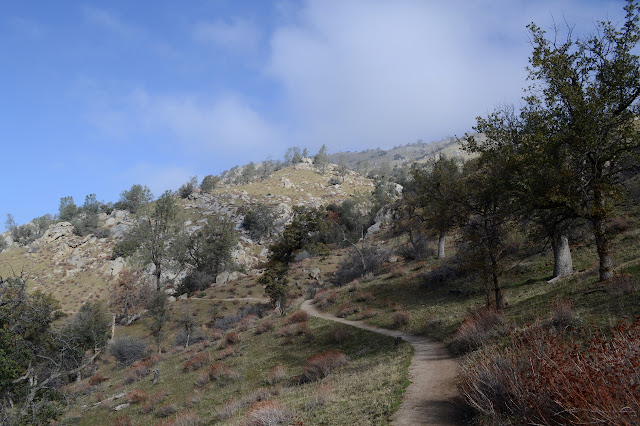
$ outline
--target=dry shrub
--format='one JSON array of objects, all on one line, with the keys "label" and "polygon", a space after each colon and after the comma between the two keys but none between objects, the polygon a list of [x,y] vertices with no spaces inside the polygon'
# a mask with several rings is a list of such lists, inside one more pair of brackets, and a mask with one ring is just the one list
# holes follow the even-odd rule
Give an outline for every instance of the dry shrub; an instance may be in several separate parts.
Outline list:
[{"label": "dry shrub", "polygon": [[617,275],[612,278],[608,280],[603,283],[607,291],[614,294],[619,295],[627,295],[633,293],[635,290],[636,284],[636,280],[634,277],[627,275]]},{"label": "dry shrub", "polygon": [[365,308],[362,312],[360,316],[361,319],[367,319],[372,318],[378,315],[378,313],[375,309],[371,308]]},{"label": "dry shrub", "polygon": [[360,292],[356,294],[355,301],[358,302],[367,302],[372,301],[374,297],[372,292]]},{"label": "dry shrub", "polygon": [[511,344],[501,352],[493,351],[481,351],[463,370],[461,389],[470,404],[478,410],[497,419],[508,417],[518,424],[605,424],[628,425],[638,424],[640,417],[640,398],[638,392],[640,375],[640,318],[632,325],[620,325],[613,329],[611,337],[607,339],[596,333],[593,338],[582,335],[585,343],[581,345],[567,339],[560,333],[537,324],[513,337]]},{"label": "dry shrub", "polygon": [[307,359],[303,367],[303,371],[300,377],[300,382],[312,382],[323,378],[329,375],[335,369],[347,363],[347,356],[341,352],[333,350],[314,355]]},{"label": "dry shrub", "polygon": [[425,319],[424,328],[425,332],[430,333],[435,331],[441,328],[444,324],[444,322],[440,317],[435,314],[431,314]]},{"label": "dry shrub", "polygon": [[243,408],[243,404],[237,400],[233,399],[224,403],[222,407],[216,412],[216,418],[221,421],[227,420],[234,416],[239,410]]},{"label": "dry shrub", "polygon": [[308,321],[309,317],[309,316],[306,311],[298,310],[287,317],[285,321],[285,325],[289,325],[291,324],[304,322]]},{"label": "dry shrub", "polygon": [[156,426],[194,426],[198,425],[203,424],[202,419],[196,414],[192,412],[188,411],[177,414],[175,418],[163,421],[157,424]]},{"label": "dry shrub", "polygon": [[230,332],[225,335],[225,342],[227,345],[231,345],[236,344],[240,342],[240,338],[238,333],[234,332]]},{"label": "dry shrub", "polygon": [[109,345],[109,353],[115,358],[119,365],[126,366],[130,365],[136,361],[143,358],[148,352],[146,343],[144,340],[131,336],[122,336],[115,339],[116,340]]},{"label": "dry shrub", "polygon": [[266,381],[269,385],[273,385],[283,380],[286,376],[286,369],[281,365],[277,365],[272,367],[267,374]]},{"label": "dry shrub", "polygon": [[342,343],[346,341],[350,336],[351,338],[352,333],[351,329],[348,327],[341,327],[333,332],[331,335],[332,340],[337,343]]},{"label": "dry shrub", "polygon": [[341,305],[338,311],[337,316],[343,318],[347,317],[353,314],[360,312],[360,307],[349,302],[348,302]]},{"label": "dry shrub", "polygon": [[119,416],[115,418],[113,425],[116,426],[131,426],[132,424],[131,420],[129,415],[124,414]]},{"label": "dry shrub", "polygon": [[223,331],[220,329],[216,328],[215,330],[214,328],[210,334],[210,338],[212,341],[216,341],[222,339],[224,335]]},{"label": "dry shrub", "polygon": [[136,388],[131,391],[127,394],[126,398],[129,403],[136,404],[143,402],[148,398],[147,394],[143,391],[139,389]]},{"label": "dry shrub", "polygon": [[210,361],[210,356],[208,352],[201,352],[203,353],[198,353],[190,358],[184,362],[183,367],[183,371],[186,372],[194,371],[199,369]]},{"label": "dry shrub", "polygon": [[230,346],[225,348],[218,352],[217,356],[217,360],[222,360],[234,355],[235,355],[235,348]]},{"label": "dry shrub", "polygon": [[169,394],[168,392],[163,390],[159,390],[150,397],[145,405],[141,407],[140,411],[144,414],[148,414],[154,411],[157,405],[158,404],[166,399]]},{"label": "dry shrub", "polygon": [[156,412],[156,416],[161,417],[168,417],[174,414],[178,411],[178,406],[175,404],[167,404],[158,408]]},{"label": "dry shrub", "polygon": [[101,374],[97,373],[90,377],[89,382],[88,380],[89,385],[94,386],[101,384],[102,382],[110,380],[110,379],[111,378],[105,377]]},{"label": "dry shrub", "polygon": [[338,293],[334,290],[323,289],[318,291],[315,296],[313,300],[316,305],[321,309],[336,303],[338,299]]},{"label": "dry shrub", "polygon": [[234,370],[219,362],[214,362],[209,368],[208,372],[208,376],[210,380],[218,380],[222,379],[228,381],[234,380],[238,378],[239,374]]},{"label": "dry shrub", "polygon": [[262,334],[270,331],[274,329],[275,324],[273,320],[271,319],[266,319],[262,321],[261,321],[256,328],[255,333],[256,334]]},{"label": "dry shrub", "polygon": [[475,349],[483,345],[490,339],[503,333],[505,324],[503,316],[499,312],[489,307],[484,306],[473,309],[469,309],[464,321],[458,329],[452,343],[453,349],[459,352],[467,352]]},{"label": "dry shrub", "polygon": [[151,369],[144,365],[134,365],[130,370],[129,374],[123,381],[125,385],[133,383],[145,377],[151,373]]},{"label": "dry shrub", "polygon": [[309,399],[305,405],[305,409],[309,411],[318,407],[322,407],[330,400],[333,389],[332,385],[325,383],[321,383],[317,388],[313,394]]},{"label": "dry shrub", "polygon": [[246,331],[251,328],[255,327],[258,318],[257,315],[250,314],[250,315],[245,316],[240,322],[238,326],[239,331]]},{"label": "dry shrub", "polygon": [[254,404],[249,408],[247,415],[247,424],[253,426],[272,426],[286,424],[289,418],[288,410],[280,405],[276,400],[269,400],[267,401],[261,401]]},{"label": "dry shrub", "polygon": [[574,325],[576,321],[575,314],[573,309],[573,305],[571,301],[565,298],[560,298],[552,301],[552,316],[551,320],[554,327],[558,328],[565,329]]},{"label": "dry shrub", "polygon": [[409,311],[405,310],[401,310],[394,313],[393,312],[392,319],[394,327],[399,329],[400,328],[404,327],[409,324],[411,317],[411,315]]}]

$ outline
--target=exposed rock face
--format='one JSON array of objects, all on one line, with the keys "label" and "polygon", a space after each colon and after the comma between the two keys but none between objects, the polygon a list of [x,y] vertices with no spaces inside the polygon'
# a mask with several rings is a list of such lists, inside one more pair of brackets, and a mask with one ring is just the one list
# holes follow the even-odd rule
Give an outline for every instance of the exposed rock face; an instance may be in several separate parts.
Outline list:
[{"label": "exposed rock face", "polygon": [[73,236],[73,225],[68,222],[59,222],[50,226],[44,234],[39,240],[40,244],[44,244],[51,243],[60,239],[64,237],[68,237]]}]

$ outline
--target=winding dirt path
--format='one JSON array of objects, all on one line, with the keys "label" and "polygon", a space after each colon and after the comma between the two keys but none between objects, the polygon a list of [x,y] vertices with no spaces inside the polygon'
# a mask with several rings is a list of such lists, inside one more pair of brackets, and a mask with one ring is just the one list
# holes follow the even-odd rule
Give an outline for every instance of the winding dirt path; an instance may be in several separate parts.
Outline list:
[{"label": "winding dirt path", "polygon": [[392,424],[405,426],[430,425],[459,425],[465,423],[465,410],[461,403],[455,383],[458,373],[458,364],[451,356],[442,343],[399,331],[379,328],[359,321],[354,321],[338,318],[330,314],[318,311],[309,301],[305,301],[300,308],[313,316],[393,337],[399,337],[411,344],[415,350],[409,369],[410,384],[403,396],[403,401],[397,412],[391,418]]}]

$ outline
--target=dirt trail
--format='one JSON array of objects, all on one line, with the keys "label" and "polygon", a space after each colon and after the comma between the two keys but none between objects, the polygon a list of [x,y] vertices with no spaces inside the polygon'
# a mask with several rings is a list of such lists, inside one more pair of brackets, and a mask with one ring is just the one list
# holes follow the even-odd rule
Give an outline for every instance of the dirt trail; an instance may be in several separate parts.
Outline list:
[{"label": "dirt trail", "polygon": [[318,311],[309,301],[305,301],[300,308],[313,316],[345,324],[370,331],[394,337],[399,337],[411,344],[416,349],[409,368],[410,384],[403,396],[403,402],[391,419],[393,425],[413,426],[420,425],[457,425],[465,423],[465,411],[461,404],[455,381],[458,374],[458,364],[451,356],[442,343],[399,331],[379,328],[359,321],[352,321],[336,317],[330,314]]}]

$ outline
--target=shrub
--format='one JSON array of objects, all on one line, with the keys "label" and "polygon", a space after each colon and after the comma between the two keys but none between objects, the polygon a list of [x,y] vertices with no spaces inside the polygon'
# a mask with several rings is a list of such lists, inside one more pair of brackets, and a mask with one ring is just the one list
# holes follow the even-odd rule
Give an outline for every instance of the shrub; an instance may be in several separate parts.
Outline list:
[{"label": "shrub", "polygon": [[246,214],[242,223],[242,227],[247,230],[251,238],[257,241],[261,240],[263,237],[267,237],[273,233],[275,229],[276,219],[276,214],[273,208],[261,203],[259,203],[246,213]]},{"label": "shrub", "polygon": [[490,339],[502,333],[505,323],[502,315],[492,308],[484,306],[469,310],[465,319],[457,331],[452,344],[454,349],[461,352],[466,352],[477,348],[483,345]]},{"label": "shrub", "polygon": [[145,401],[148,397],[146,393],[139,389],[134,389],[128,393],[126,397],[127,401],[130,403],[135,404],[140,403]]},{"label": "shrub", "polygon": [[124,258],[132,256],[136,251],[139,245],[139,241],[135,238],[129,237],[125,237],[123,240],[116,242],[112,250],[111,260],[115,260],[119,257],[124,257]]},{"label": "shrub", "polygon": [[355,297],[356,302],[368,302],[372,300],[374,298],[372,293],[370,292],[360,292],[356,294],[356,299]]},{"label": "shrub", "polygon": [[285,323],[287,325],[296,323],[305,322],[308,320],[309,316],[306,311],[298,310],[286,318]]},{"label": "shrub", "polygon": [[267,401],[261,401],[254,404],[248,409],[247,420],[248,424],[254,426],[272,426],[276,425],[287,424],[289,417],[287,410],[274,400],[269,400]]},{"label": "shrub", "polygon": [[360,307],[351,303],[348,302],[341,305],[337,314],[337,316],[343,318],[348,316],[359,312],[360,311]]},{"label": "shrub", "polygon": [[361,319],[367,319],[372,318],[378,315],[378,313],[375,309],[371,308],[365,308],[362,312],[360,316]]},{"label": "shrub", "polygon": [[217,358],[218,360],[222,360],[234,355],[235,355],[235,349],[232,347],[230,346],[222,350],[218,353]]},{"label": "shrub", "polygon": [[170,416],[174,414],[178,411],[178,408],[176,404],[169,404],[159,407],[155,414],[159,417],[166,417]]},{"label": "shrub", "polygon": [[94,386],[98,385],[105,381],[107,381],[110,379],[107,377],[105,377],[101,374],[97,373],[90,377],[89,382],[88,380],[89,385]]},{"label": "shrub", "polygon": [[552,301],[552,316],[551,320],[554,327],[564,329],[575,325],[576,320],[572,302],[569,300],[564,298],[560,298]]},{"label": "shrub", "polygon": [[197,330],[189,334],[184,329],[180,329],[176,335],[174,342],[175,346],[185,346],[188,340],[190,345],[203,341],[206,338],[199,332]]},{"label": "shrub", "polygon": [[[345,258],[340,263],[335,273],[335,280],[338,285],[343,285],[348,283],[355,279],[359,278],[370,272],[374,274],[379,270],[383,263],[387,260],[389,253],[385,250],[380,249],[374,246],[368,246],[361,249],[359,254],[357,250],[352,249]],[[364,266],[363,264],[364,257]]]},{"label": "shrub", "polygon": [[400,328],[404,327],[409,324],[411,317],[411,316],[410,312],[406,310],[404,310],[393,313],[392,318],[393,324],[395,328]]},{"label": "shrub", "polygon": [[196,414],[192,412],[184,412],[179,414],[173,419],[166,420],[156,425],[158,426],[195,426],[203,424],[201,418]]},{"label": "shrub", "polygon": [[341,352],[333,350],[314,355],[307,359],[303,367],[303,371],[300,377],[302,383],[315,381],[323,378],[329,375],[335,369],[347,363],[347,356]]},{"label": "shrub", "polygon": [[228,381],[236,379],[239,377],[239,374],[234,370],[230,368],[219,362],[214,362],[216,363],[211,364],[208,370],[208,376],[210,380],[215,380],[224,379]]},{"label": "shrub", "polygon": [[271,319],[266,319],[262,321],[261,321],[256,328],[255,333],[258,334],[262,334],[270,331],[274,329],[275,324],[273,320]]},{"label": "shrub", "polygon": [[191,177],[187,182],[180,187],[178,191],[178,195],[183,199],[185,199],[189,197],[197,188],[197,178],[195,177]]},{"label": "shrub", "polygon": [[195,355],[183,363],[183,371],[187,372],[192,371],[200,369],[205,364],[209,362],[210,358],[210,357],[208,352],[199,353]]},{"label": "shrub", "polygon": [[226,334],[225,339],[226,344],[231,345],[236,344],[240,342],[240,338],[238,333],[234,332],[231,332]]},{"label": "shrub", "polygon": [[144,414],[148,414],[154,411],[157,405],[158,404],[166,399],[169,394],[168,392],[163,390],[159,390],[150,397],[145,405],[141,407],[140,411]]},{"label": "shrub", "polygon": [[109,347],[109,352],[116,360],[120,365],[125,366],[131,365],[134,362],[143,358],[148,354],[147,345],[143,340],[132,336],[123,336],[116,339]]},{"label": "shrub", "polygon": [[131,426],[132,424],[131,420],[129,415],[124,414],[119,416],[115,418],[113,425],[116,426]]},{"label": "shrub", "polygon": [[250,328],[256,327],[255,326],[258,318],[256,315],[250,314],[243,318],[240,322],[238,328],[241,331],[246,331]]},{"label": "shrub", "polygon": [[625,425],[636,424],[640,415],[640,399],[637,392],[640,370],[637,361],[640,357],[640,319],[632,325],[620,325],[613,329],[610,339],[605,339],[596,332],[593,337],[582,336],[586,343],[582,345],[569,341],[556,331],[537,324],[515,335],[508,346],[500,352],[494,350],[479,352],[463,369],[461,391],[474,408],[497,419],[506,415],[519,424],[616,424]]},{"label": "shrub", "polygon": [[318,305],[320,308],[324,308],[337,302],[338,298],[338,293],[334,290],[330,290],[324,289],[317,292],[314,298],[314,303]]},{"label": "shrub", "polygon": [[234,416],[244,405],[238,400],[233,399],[224,403],[224,404],[216,413],[216,418],[221,421],[227,420]]},{"label": "shrub", "polygon": [[277,383],[284,379],[286,375],[286,369],[281,365],[277,365],[273,367],[272,367],[267,374],[266,381],[269,385],[272,385]]},{"label": "shrub", "polygon": [[152,370],[148,366],[144,365],[137,365],[132,367],[127,377],[123,381],[125,385],[131,384],[150,374]]},{"label": "shrub", "polygon": [[430,239],[426,236],[421,234],[418,234],[413,242],[413,243],[402,244],[397,250],[397,254],[408,260],[419,260],[434,256],[435,252],[434,248],[431,245]]},{"label": "shrub", "polygon": [[459,276],[458,271],[454,266],[448,265],[442,265],[428,272],[422,276],[422,283],[423,287],[430,288],[436,287],[442,284],[454,281]]}]

